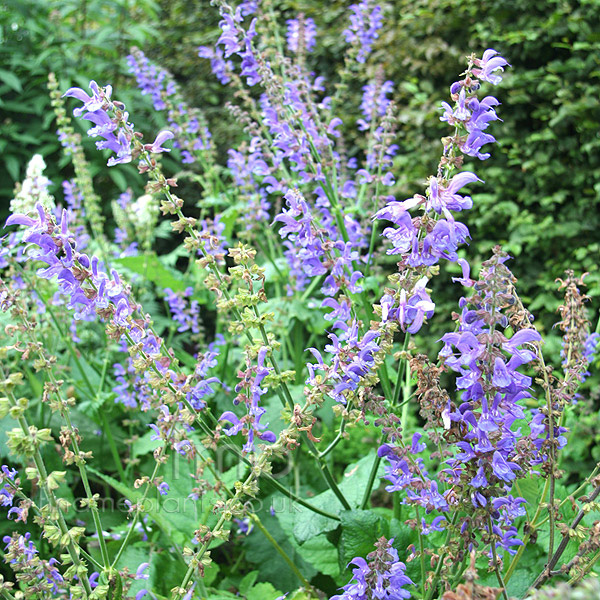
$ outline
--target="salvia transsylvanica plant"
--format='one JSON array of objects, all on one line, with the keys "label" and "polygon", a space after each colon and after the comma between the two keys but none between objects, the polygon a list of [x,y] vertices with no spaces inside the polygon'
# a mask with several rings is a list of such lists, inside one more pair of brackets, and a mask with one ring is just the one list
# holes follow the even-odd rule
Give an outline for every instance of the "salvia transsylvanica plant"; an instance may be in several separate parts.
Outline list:
[{"label": "salvia transsylvanica plant", "polygon": [[[557,327],[562,333],[560,366],[547,365],[541,333],[520,296],[509,256],[498,245],[482,263],[469,256],[470,233],[462,215],[484,183],[476,174],[478,162],[489,159],[501,125],[492,86],[500,85],[508,61],[492,48],[466,58],[465,69],[439,110],[446,129],[439,162],[422,189],[406,200],[396,198],[394,158],[402,150],[395,129],[402,110],[394,101],[395,85],[371,59],[386,24],[385,8],[367,0],[350,5],[343,37],[348,50],[335,80],[319,75],[312,55],[320,35],[317,20],[303,13],[280,20],[272,3],[246,1],[234,7],[219,0],[220,31],[215,43],[197,49],[231,97],[221,111],[237,125],[237,144],[223,151],[211,135],[209,118],[190,104],[173,76],[135,47],[127,58],[128,70],[165,127],[146,140],[112,87],[91,81],[88,89],[62,88],[51,73],[49,88],[61,143],[74,171],[53,197],[41,155],[34,155],[12,200],[0,257],[0,295],[4,336],[0,354],[0,415],[7,448],[0,476],[0,502],[6,511],[0,595],[8,599],[121,599],[274,598],[400,599],[590,598],[593,584],[576,585],[592,573],[600,554],[599,469],[564,474],[573,421],[594,409],[585,384],[598,342],[586,314],[583,276],[568,271],[558,285],[565,295]],[[139,181],[113,198],[99,197],[68,107],[107,156],[107,168],[136,164],[145,193],[135,194]],[[437,309],[430,282],[448,267],[463,292],[434,358],[418,351]],[[355,86],[363,88],[351,122],[345,116]],[[170,251],[156,254],[157,239]]]}]

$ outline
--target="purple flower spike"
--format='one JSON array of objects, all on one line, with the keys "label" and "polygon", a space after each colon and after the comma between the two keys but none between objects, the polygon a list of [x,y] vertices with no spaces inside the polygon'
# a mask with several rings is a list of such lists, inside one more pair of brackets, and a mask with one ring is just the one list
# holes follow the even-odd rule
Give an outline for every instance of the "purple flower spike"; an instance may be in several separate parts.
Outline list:
[{"label": "purple flower spike", "polygon": [[365,63],[375,41],[379,36],[378,32],[383,23],[383,12],[382,7],[368,0],[364,0],[356,4],[351,5],[350,26],[344,32],[346,42],[358,48],[358,53],[356,59],[358,63]]},{"label": "purple flower spike", "polygon": [[376,598],[382,600],[397,600],[411,598],[411,593],[404,587],[415,584],[405,573],[407,567],[399,560],[398,553],[392,545],[393,539],[388,541],[383,536],[375,544],[375,550],[367,556],[368,561],[361,557],[354,558],[347,566],[354,565],[353,574],[353,580],[342,588],[343,593],[332,597],[331,600],[362,600],[366,598]]},{"label": "purple flower spike", "polygon": [[317,30],[315,22],[312,18],[303,18],[291,19],[287,21],[287,39],[288,47],[294,54],[298,53],[301,46],[300,42],[302,42],[302,47],[309,52],[313,49],[316,43],[316,36]]}]

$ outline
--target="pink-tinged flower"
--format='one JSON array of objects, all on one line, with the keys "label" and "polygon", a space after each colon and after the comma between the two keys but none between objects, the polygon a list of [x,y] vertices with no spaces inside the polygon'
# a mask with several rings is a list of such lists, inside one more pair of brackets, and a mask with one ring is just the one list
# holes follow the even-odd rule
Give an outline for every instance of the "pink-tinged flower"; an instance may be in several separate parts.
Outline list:
[{"label": "pink-tinged flower", "polygon": [[449,181],[445,187],[441,186],[439,178],[431,178],[428,197],[426,205],[426,210],[433,210],[439,214],[444,211],[451,210],[459,211],[472,208],[472,199],[468,196],[461,196],[457,193],[461,188],[470,183],[477,181],[483,181],[471,172],[463,172],[457,174]]},{"label": "pink-tinged flower", "polygon": [[165,141],[174,137],[174,135],[171,131],[163,130],[157,136],[153,143],[144,145],[144,149],[148,151],[153,153],[170,152],[171,150],[167,148],[162,147],[162,145]]},{"label": "pink-tinged flower", "polygon": [[502,78],[501,74],[493,74],[497,71],[504,72],[504,66],[510,66],[508,62],[502,57],[499,54],[495,49],[489,49],[484,52],[482,59],[475,59],[474,63],[478,68],[472,69],[473,74],[479,79],[496,85],[501,82]]},{"label": "pink-tinged flower", "polygon": [[109,100],[112,92],[112,87],[108,86],[103,90],[98,86],[96,82],[92,80],[89,85],[89,87],[92,92],[92,96],[90,96],[80,88],[74,87],[68,89],[63,95],[63,97],[74,97],[84,103],[82,107],[74,109],[73,113],[77,118],[85,111],[93,112],[101,109],[105,100]]}]

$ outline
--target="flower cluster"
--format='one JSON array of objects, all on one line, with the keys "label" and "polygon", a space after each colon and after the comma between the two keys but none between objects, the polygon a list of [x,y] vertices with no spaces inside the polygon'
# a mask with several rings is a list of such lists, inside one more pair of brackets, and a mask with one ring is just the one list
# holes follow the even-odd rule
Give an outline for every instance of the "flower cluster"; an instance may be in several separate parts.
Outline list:
[{"label": "flower cluster", "polygon": [[241,25],[245,17],[255,11],[244,11],[242,5],[238,6],[235,12],[227,5],[222,5],[220,8],[222,19],[219,25],[222,32],[217,42],[217,46],[222,46],[225,60],[235,53],[241,60],[240,76],[246,78],[247,85],[254,86],[262,80],[258,70],[258,64],[252,41],[256,34],[256,19],[252,20],[246,31]]},{"label": "flower cluster", "polygon": [[0,476],[0,484],[3,484],[0,490],[0,505],[6,507],[10,507],[7,514],[9,519],[16,514],[15,520],[26,522],[27,516],[27,510],[24,504],[20,506],[14,505],[14,501],[20,481],[17,476],[18,472],[14,469],[2,464]]},{"label": "flower cluster", "polygon": [[22,183],[17,185],[15,191],[15,196],[10,202],[9,209],[11,213],[22,213],[27,214],[35,210],[35,205],[39,202],[48,210],[54,210],[55,207],[54,198],[48,191],[51,181],[43,175],[46,165],[41,155],[36,154],[30,160],[26,170],[26,176]]},{"label": "flower cluster", "polygon": [[[401,442],[401,438],[393,436],[389,443],[384,444],[378,448],[378,455],[386,460],[384,478],[391,482],[385,489],[390,493],[405,492],[406,496],[401,500],[405,504],[412,504],[423,507],[428,514],[433,511],[444,512],[449,510],[448,500],[439,488],[438,482],[430,477],[424,463],[423,457],[418,455],[427,450],[427,445],[420,441],[422,435],[417,432],[413,436],[410,446],[406,447]],[[426,530],[443,530],[438,521],[434,521],[434,525],[422,528]]]},{"label": "flower cluster", "polygon": [[[449,400],[438,416],[438,426],[455,449],[442,473],[442,480],[450,487],[440,492],[436,483],[429,480],[420,459],[408,458],[424,450],[427,446],[414,439],[410,450],[389,443],[381,447],[379,453],[387,459],[386,477],[392,484],[388,489],[406,489],[408,503],[419,503],[428,511],[435,510],[445,512],[467,503],[471,506],[472,516],[464,521],[461,532],[468,542],[472,542],[478,528],[495,536],[497,547],[515,553],[514,546],[521,544],[513,521],[524,514],[523,499],[512,495],[513,481],[529,474],[531,467],[544,458],[541,454],[544,441],[547,436],[542,414],[536,411],[529,420],[523,404],[530,396],[531,378],[519,372],[519,368],[537,359],[537,350],[541,337],[535,329],[529,327],[529,317],[521,318],[514,290],[514,278],[506,266],[507,255],[496,249],[492,258],[483,264],[479,282],[474,285],[475,293],[471,298],[461,300],[457,331],[443,335],[444,346],[438,355],[443,365],[457,374],[456,387],[459,395],[455,403]],[[516,328],[519,321],[527,324],[508,338],[501,332],[510,325]],[[530,431],[526,436],[522,431],[525,423]],[[474,284],[465,273],[464,282]],[[493,525],[490,531],[487,521],[490,517]],[[557,426],[555,435],[561,434]]]},{"label": "flower cluster", "polygon": [[212,72],[223,85],[228,84],[231,80],[229,73],[233,70],[233,62],[230,60],[225,60],[223,52],[219,47],[200,46],[198,49],[198,57],[210,60],[211,68]]},{"label": "flower cluster", "polygon": [[260,422],[267,409],[260,405],[262,396],[267,392],[267,388],[260,386],[272,370],[264,364],[269,348],[263,345],[258,352],[256,367],[249,364],[245,372],[241,372],[237,375],[241,380],[234,390],[238,393],[233,404],[245,404],[248,414],[240,418],[232,411],[225,411],[218,420],[230,423],[231,427],[224,427],[223,432],[229,437],[241,432],[247,440],[243,447],[245,453],[256,452],[256,438],[268,442],[275,442],[276,438],[275,434],[267,429],[268,424]]},{"label": "flower cluster", "polygon": [[307,18],[301,13],[297,18],[287,20],[287,41],[289,50],[295,54],[299,54],[305,51],[310,52],[314,47],[316,43],[316,38],[317,30],[315,22],[312,18]]},{"label": "flower cluster", "polygon": [[158,67],[149,60],[142,51],[134,47],[128,57],[129,72],[134,75],[143,94],[151,94],[154,107],[156,111],[167,111],[167,117],[169,130],[174,136],[173,147],[181,150],[181,162],[186,163],[194,163],[198,158],[198,152],[209,150],[211,146],[211,134],[206,125],[204,117],[200,111],[189,106],[182,99],[177,86],[171,74],[164,69]]},{"label": "flower cluster", "polygon": [[[352,237],[346,242],[342,239],[325,201],[320,203],[320,218],[316,217],[303,196],[297,189],[291,189],[284,196],[287,207],[282,209],[281,213],[275,217],[275,221],[283,224],[279,231],[279,235],[286,240],[286,253],[296,285],[296,289],[303,289],[311,278],[322,275],[328,275],[323,279],[322,291],[327,296],[334,296],[343,289],[353,293],[360,293],[362,289],[359,282],[364,276],[355,266],[359,259],[358,248],[363,246],[364,240],[360,228],[352,228],[353,221],[349,218],[347,231],[352,232]],[[345,301],[338,302],[330,298],[322,304],[335,310],[327,316],[328,320],[345,322],[350,316],[349,305]]]},{"label": "flower cluster", "polygon": [[91,257],[78,251],[75,238],[69,229],[69,213],[65,208],[58,223],[51,219],[41,204],[37,204],[37,218],[21,214],[13,214],[6,220],[6,226],[21,225],[25,228],[23,232],[23,242],[33,245],[27,258],[46,263],[47,267],[38,269],[38,276],[47,279],[57,276],[59,292],[68,300],[67,308],[74,310],[76,319],[86,319],[95,318],[96,313],[105,318],[112,318],[118,325],[124,325],[135,309],[127,291],[122,284],[118,274],[113,268],[109,276],[96,256]]},{"label": "flower cluster", "polygon": [[[483,59],[471,58],[464,79],[452,84],[450,91],[455,107],[443,102],[444,115],[440,118],[453,126],[455,131],[452,137],[444,138],[444,151],[437,176],[430,178],[425,196],[419,194],[401,202],[393,200],[375,214],[374,219],[390,221],[393,225],[385,228],[382,235],[391,243],[388,254],[400,255],[401,260],[399,264],[413,268],[430,267],[443,259],[454,262],[459,261],[458,249],[470,237],[467,227],[455,219],[451,211],[458,212],[472,208],[472,198],[459,193],[464,186],[481,180],[473,173],[465,170],[450,177],[451,171],[462,164],[462,153],[484,159],[490,155],[478,152],[483,145],[495,141],[493,137],[483,132],[491,122],[498,119],[494,107],[500,103],[490,95],[479,101],[476,95],[482,81],[497,84],[502,78],[495,73],[508,63],[493,50],[487,50]],[[423,299],[416,288],[412,290],[402,289],[387,295],[388,311],[396,307],[397,303],[405,302],[409,305]],[[416,217],[410,213],[416,209],[422,210],[423,214]],[[466,264],[461,263],[462,269],[469,268]]]},{"label": "flower cluster", "polygon": [[21,581],[25,584],[30,581],[35,581],[37,585],[38,598],[53,598],[60,597],[67,592],[67,584],[57,567],[59,563],[54,557],[47,561],[39,558],[37,548],[31,539],[31,534],[28,532],[23,535],[15,533],[11,536],[4,536],[3,541],[6,545],[4,551],[4,561],[8,564],[15,574],[17,581]]},{"label": "flower cluster", "polygon": [[507,338],[501,331],[511,323],[513,328],[518,321],[515,317],[519,310],[514,291],[514,278],[506,266],[507,255],[497,250],[492,258],[483,264],[480,280],[475,286],[475,295],[467,301],[462,301],[458,332],[443,335],[444,348],[439,352],[443,363],[458,374],[456,385],[461,401],[448,406],[442,414],[443,426],[455,440],[458,452],[448,460],[447,481],[454,485],[461,485],[474,508],[490,512],[499,547],[514,553],[514,546],[521,544],[513,523],[515,518],[524,514],[524,499],[511,496],[512,484],[517,478],[526,476],[539,459],[541,421],[536,414],[529,423],[530,434],[523,438],[519,424],[527,423],[527,415],[522,404],[530,395],[531,378],[517,371],[520,367],[537,359],[540,334],[529,326],[529,317],[525,318],[526,326]]},{"label": "flower cluster", "polygon": [[327,393],[337,402],[346,404],[348,400],[358,388],[363,378],[373,371],[376,361],[375,356],[379,349],[378,339],[382,334],[376,330],[369,330],[363,336],[359,336],[359,328],[356,320],[352,320],[350,326],[340,322],[336,325],[342,330],[339,336],[334,333],[329,333],[330,344],[326,345],[324,349],[331,357],[330,365],[324,362],[321,352],[315,348],[309,348],[317,362],[313,364],[306,364],[309,371],[308,384],[319,387],[325,382],[329,383]]},{"label": "flower cluster", "polygon": [[357,48],[357,53],[356,60],[360,63],[364,63],[372,49],[373,44],[379,35],[378,32],[381,28],[383,23],[383,11],[381,6],[376,4],[369,0],[364,0],[356,4],[351,5],[350,25],[344,32],[346,42]]},{"label": "flower cluster", "polygon": [[330,600],[368,600],[375,598],[382,600],[388,600],[407,599],[411,597],[410,591],[406,589],[406,586],[414,585],[412,580],[405,574],[406,568],[405,564],[399,560],[398,552],[392,545],[393,539],[388,541],[383,536],[375,544],[376,550],[368,555],[366,560],[360,557],[354,559],[349,563],[355,566],[353,570],[353,580],[341,589],[345,590],[342,594],[333,596]]},{"label": "flower cluster", "polygon": [[182,292],[175,292],[169,288],[164,289],[165,299],[169,307],[173,320],[178,323],[177,331],[181,333],[186,331],[190,331],[194,334],[198,334],[202,331],[200,328],[201,324],[199,316],[199,304],[197,300],[188,301],[187,299],[193,296],[194,291],[192,287],[188,287]]},{"label": "flower cluster", "polygon": [[[83,107],[75,108],[73,112],[74,116],[89,120],[95,125],[87,132],[90,137],[100,137],[104,139],[95,143],[98,149],[109,149],[115,153],[116,157],[110,157],[107,163],[108,166],[131,162],[135,156],[139,155],[141,149],[134,144],[135,133],[132,126],[128,121],[128,115],[122,103],[111,100],[112,87],[100,88],[95,81],[91,81],[89,87],[92,92],[91,96],[79,88],[70,88],[62,96],[75,98],[83,103]],[[171,150],[161,147],[163,143],[174,136],[172,132],[165,130],[159,133],[153,143],[144,145],[144,151],[155,153],[168,152]]]},{"label": "flower cluster", "polygon": [[369,129],[371,123],[378,117],[383,117],[391,103],[391,99],[387,96],[393,93],[394,82],[390,80],[382,82],[375,79],[363,87],[363,95],[360,108],[364,118],[357,120],[358,130],[363,131]]},{"label": "flower cluster", "polygon": [[148,60],[144,53],[135,48],[127,57],[128,71],[134,75],[143,94],[151,96],[153,104],[155,110],[161,111],[166,109],[165,99],[176,93],[176,85],[174,81],[166,70],[156,66]]}]

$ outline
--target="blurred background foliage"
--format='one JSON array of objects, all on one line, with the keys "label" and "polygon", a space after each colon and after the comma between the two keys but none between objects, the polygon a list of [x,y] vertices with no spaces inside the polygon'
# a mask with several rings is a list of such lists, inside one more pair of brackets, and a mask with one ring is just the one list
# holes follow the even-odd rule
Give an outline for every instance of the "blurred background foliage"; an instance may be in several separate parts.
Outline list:
[{"label": "blurred background foliage", "polygon": [[[554,311],[560,301],[554,281],[568,268],[591,272],[587,280],[595,316],[600,304],[600,249],[598,197],[600,190],[600,1],[524,0],[398,0],[385,3],[385,26],[368,67],[373,77],[379,64],[395,83],[394,98],[400,110],[395,194],[400,200],[420,191],[437,163],[445,124],[439,121],[439,102],[448,96],[448,87],[464,67],[464,56],[492,46],[513,64],[496,95],[504,102],[499,111],[504,122],[495,127],[498,143],[490,160],[480,163],[474,159],[464,167],[476,172],[486,184],[473,187],[474,207],[466,216],[473,240],[467,251],[473,265],[488,257],[491,247],[500,242],[515,259],[511,267],[520,281],[520,290],[534,314],[540,314],[539,327],[547,331],[554,323]],[[153,113],[149,98],[140,96],[126,70],[125,57],[130,46],[137,45],[153,60],[173,73],[189,103],[205,111],[221,157],[239,140],[240,130],[223,106],[231,93],[211,75],[209,62],[197,57],[197,46],[213,44],[218,37],[218,10],[206,0],[193,3],[181,0],[11,0],[0,5],[0,107],[2,123],[0,181],[2,198],[11,199],[13,184],[21,179],[30,156],[38,151],[47,159],[49,176],[58,191],[60,181],[70,176],[70,167],[60,153],[46,90],[47,72],[55,71],[63,89],[71,85],[86,87],[90,79],[113,84],[139,129],[148,135],[164,123],[164,116]],[[284,0],[271,3],[283,29],[286,20],[301,11],[316,21],[320,30],[318,47],[310,58],[312,68],[332,81],[343,58],[348,1]],[[141,193],[132,165],[106,170],[103,155],[95,151],[92,140],[85,140],[96,184],[109,214],[110,201],[128,186]],[[440,315],[449,314],[460,291],[447,277],[437,278],[435,291]],[[347,127],[353,127],[364,81],[353,81],[341,116]],[[434,335],[447,326],[433,321]]]}]

